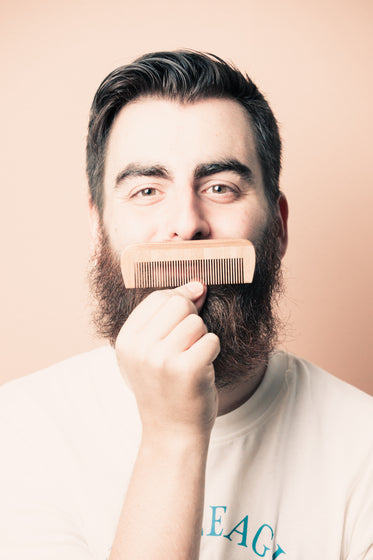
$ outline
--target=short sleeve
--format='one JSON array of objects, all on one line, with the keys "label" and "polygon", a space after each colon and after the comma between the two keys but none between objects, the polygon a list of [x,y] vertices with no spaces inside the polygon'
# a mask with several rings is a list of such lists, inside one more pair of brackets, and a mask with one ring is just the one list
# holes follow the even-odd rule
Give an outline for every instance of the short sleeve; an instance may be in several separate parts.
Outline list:
[{"label": "short sleeve", "polygon": [[0,396],[0,447],[1,451],[0,478],[0,557],[9,560],[94,560],[84,536],[84,525],[79,516],[75,487],[69,483],[72,479],[72,466],[66,458],[53,426],[48,424],[41,411],[22,393],[18,395],[15,402],[10,391],[2,390]]},{"label": "short sleeve", "polygon": [[373,449],[364,462],[353,484],[350,495],[347,502],[346,510],[343,547],[344,553],[343,557],[347,560],[373,560]]}]

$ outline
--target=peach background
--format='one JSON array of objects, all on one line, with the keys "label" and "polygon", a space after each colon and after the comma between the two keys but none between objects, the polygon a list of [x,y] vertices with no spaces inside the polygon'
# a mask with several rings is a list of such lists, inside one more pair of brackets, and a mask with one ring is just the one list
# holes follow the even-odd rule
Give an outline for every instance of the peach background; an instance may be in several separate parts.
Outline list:
[{"label": "peach background", "polygon": [[95,89],[110,70],[147,51],[185,47],[206,50],[232,60],[248,72],[266,94],[281,124],[284,147],[284,168],[281,183],[290,203],[290,247],[284,263],[287,290],[281,309],[288,322],[283,347],[309,359],[368,392],[373,393],[372,356],[372,120],[373,79],[369,55],[372,49],[372,2],[368,0],[317,0],[309,3],[292,0],[171,1],[66,0],[62,2],[27,0],[2,0],[0,9],[1,95],[1,235],[2,242],[1,267],[1,382],[17,377],[98,345],[89,323],[89,302],[85,277],[89,243],[84,165],[84,148],[88,111]]}]

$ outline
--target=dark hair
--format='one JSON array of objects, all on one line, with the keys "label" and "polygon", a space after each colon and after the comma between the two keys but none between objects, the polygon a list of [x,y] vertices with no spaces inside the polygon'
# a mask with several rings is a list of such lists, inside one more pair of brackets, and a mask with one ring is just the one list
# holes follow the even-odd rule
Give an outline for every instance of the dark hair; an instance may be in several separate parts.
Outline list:
[{"label": "dark hair", "polygon": [[91,199],[98,209],[101,216],[103,209],[103,184],[107,139],[114,119],[124,105],[141,96],[157,96],[184,102],[191,102],[208,98],[229,98],[237,101],[247,110],[252,124],[258,157],[260,161],[267,198],[271,209],[275,206],[279,193],[279,177],[281,166],[281,141],[276,120],[265,98],[248,76],[243,74],[235,67],[215,55],[186,50],[179,51],[150,53],[136,59],[133,63],[120,67],[109,74],[99,87],[96,93],[91,107],[87,141],[87,172]]}]

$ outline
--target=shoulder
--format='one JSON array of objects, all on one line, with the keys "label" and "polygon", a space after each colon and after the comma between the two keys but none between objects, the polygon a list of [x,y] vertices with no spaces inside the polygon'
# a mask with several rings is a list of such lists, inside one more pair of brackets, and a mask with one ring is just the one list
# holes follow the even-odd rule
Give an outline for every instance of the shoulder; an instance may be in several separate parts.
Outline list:
[{"label": "shoulder", "polygon": [[102,365],[115,365],[115,357],[113,349],[108,346],[103,346],[93,350],[82,353],[68,358],[40,370],[8,382],[0,387],[0,393],[16,390],[23,387],[29,387],[43,381],[48,377],[55,377],[68,376],[72,375],[76,376],[84,375],[88,371],[92,372],[97,369]]},{"label": "shoulder", "polygon": [[59,465],[78,463],[83,459],[91,464],[101,465],[105,457],[114,457],[115,464],[118,453],[118,437],[124,437],[128,445],[138,440],[139,422],[135,399],[120,373],[114,350],[108,346],[72,357],[45,369],[8,383],[0,388],[0,447],[7,458],[7,466],[3,463],[2,467],[10,474],[14,470],[14,464],[25,465],[35,473],[35,477],[43,470],[46,463],[51,464],[50,472],[62,472]]},{"label": "shoulder", "polygon": [[[129,471],[139,437],[140,429],[133,395],[124,382],[117,365],[114,350],[108,346],[78,355],[47,368],[4,385],[0,389],[0,438],[1,462],[0,493],[1,497],[0,512],[1,524],[11,531],[16,527],[26,529],[26,535],[49,526],[51,516],[57,530],[79,532],[84,535],[87,528],[85,524],[94,503],[102,504],[102,512],[109,502],[117,508],[123,492],[124,473]],[[93,513],[92,521],[97,521],[97,514]]]},{"label": "shoulder", "polygon": [[18,397],[22,394],[27,394],[41,397],[44,393],[49,391],[56,392],[56,388],[68,387],[69,385],[73,385],[76,391],[79,387],[79,385],[86,384],[94,381],[98,382],[105,377],[107,382],[116,372],[117,368],[114,351],[108,345],[88,352],[82,353],[64,360],[38,371],[6,383],[0,387],[0,400],[9,400],[13,396]]},{"label": "shoulder", "polygon": [[329,448],[339,448],[345,453],[347,449],[361,458],[369,453],[373,454],[373,397],[343,381],[307,360],[301,359],[293,355],[280,352],[281,357],[275,355],[273,359],[285,364],[283,375],[283,383],[285,387],[283,404],[292,420],[292,431],[304,434],[311,439],[315,438],[324,441]]},{"label": "shoulder", "polygon": [[42,431],[47,422],[51,425],[51,419],[60,425],[71,426],[72,431],[74,424],[83,423],[84,418],[99,418],[103,416],[109,417],[127,408],[134,398],[123,379],[118,368],[114,351],[111,347],[105,346],[70,358],[39,371],[10,382],[0,387],[0,423],[14,429],[21,428],[27,431],[37,424]]},{"label": "shoulder", "polygon": [[373,511],[372,487],[373,483],[373,397],[363,392],[308,361],[286,353],[280,352],[272,357],[282,380],[282,399],[278,414],[275,418],[276,428],[281,427],[286,436],[281,439],[286,447],[291,472],[300,473],[309,484],[317,503],[333,499],[336,518],[335,523],[343,516],[343,546],[351,551],[351,557],[361,558],[362,550],[369,550],[372,542],[371,522]]},{"label": "shoulder", "polygon": [[299,394],[314,399],[315,406],[322,407],[324,402],[329,411],[335,407],[339,409],[345,406],[349,409],[358,408],[368,414],[373,414],[373,397],[333,375],[322,368],[304,359],[302,359],[294,355],[285,353],[287,360],[287,366],[285,377],[288,385],[293,387]]}]

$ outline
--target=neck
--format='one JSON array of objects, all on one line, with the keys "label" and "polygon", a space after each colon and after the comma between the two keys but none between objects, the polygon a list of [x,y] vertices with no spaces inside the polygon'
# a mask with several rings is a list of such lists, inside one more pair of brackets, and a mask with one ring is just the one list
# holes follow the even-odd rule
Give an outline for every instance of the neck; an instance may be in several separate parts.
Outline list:
[{"label": "neck", "polygon": [[218,409],[218,416],[226,414],[234,410],[245,403],[257,390],[263,379],[267,367],[267,363],[261,365],[255,370],[251,372],[249,377],[244,377],[238,382],[231,387],[228,386],[218,390],[218,396],[219,400]]}]

